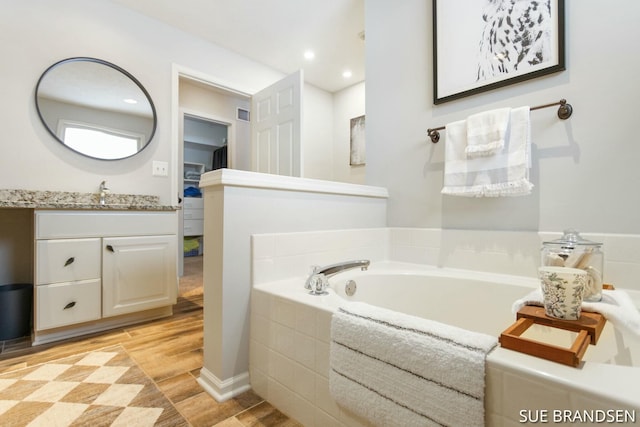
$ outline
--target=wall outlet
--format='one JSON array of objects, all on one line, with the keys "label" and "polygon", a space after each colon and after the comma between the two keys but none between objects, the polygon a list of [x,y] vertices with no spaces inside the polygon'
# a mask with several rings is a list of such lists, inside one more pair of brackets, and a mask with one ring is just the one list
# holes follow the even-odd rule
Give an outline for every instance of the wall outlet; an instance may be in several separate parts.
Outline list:
[{"label": "wall outlet", "polygon": [[152,164],[152,175],[155,176],[168,176],[168,162],[160,161],[153,161]]}]

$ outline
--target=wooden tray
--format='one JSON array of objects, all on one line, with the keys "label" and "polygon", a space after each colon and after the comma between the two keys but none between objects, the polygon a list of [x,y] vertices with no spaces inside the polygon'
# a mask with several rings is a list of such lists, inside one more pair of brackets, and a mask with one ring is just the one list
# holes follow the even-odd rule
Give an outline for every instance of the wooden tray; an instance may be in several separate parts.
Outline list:
[{"label": "wooden tray", "polygon": [[525,306],[517,312],[516,319],[525,318],[533,319],[534,323],[546,326],[554,327],[575,332],[586,331],[590,337],[591,344],[596,345],[602,330],[607,320],[599,313],[581,311],[581,317],[577,320],[567,320],[559,319],[547,316],[543,307],[535,306]]},{"label": "wooden tray", "polygon": [[[582,311],[581,316],[578,320],[565,320],[550,317],[546,315],[543,307],[533,306],[524,306],[517,312],[517,321],[504,331],[499,338],[501,346],[506,348],[542,358],[575,367],[579,365],[583,356],[590,344],[596,344],[606,321],[602,314]],[[537,324],[577,332],[578,334],[573,344],[568,348],[558,346],[529,339],[520,336],[533,324]]]}]

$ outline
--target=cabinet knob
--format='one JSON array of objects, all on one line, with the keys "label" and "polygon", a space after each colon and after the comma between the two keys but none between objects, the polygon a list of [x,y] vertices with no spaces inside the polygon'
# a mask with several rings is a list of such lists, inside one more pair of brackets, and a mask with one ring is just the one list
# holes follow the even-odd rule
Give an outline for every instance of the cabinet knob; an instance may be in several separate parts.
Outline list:
[{"label": "cabinet knob", "polygon": [[111,252],[115,252],[115,251],[112,245],[106,245],[106,249]]},{"label": "cabinet knob", "polygon": [[71,257],[67,259],[64,265],[65,267],[71,264],[75,261],[75,258],[73,257]]},{"label": "cabinet knob", "polygon": [[72,308],[77,304],[75,303],[77,302],[73,301],[69,303],[64,307],[64,311],[65,310]]}]

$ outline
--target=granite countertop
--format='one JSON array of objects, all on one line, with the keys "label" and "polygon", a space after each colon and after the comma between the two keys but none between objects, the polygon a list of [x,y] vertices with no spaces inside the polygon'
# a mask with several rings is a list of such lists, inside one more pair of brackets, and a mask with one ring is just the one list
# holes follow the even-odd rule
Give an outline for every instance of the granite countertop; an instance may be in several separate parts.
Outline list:
[{"label": "granite countertop", "polygon": [[106,203],[102,206],[99,202],[99,195],[95,193],[88,193],[53,191],[41,191],[14,189],[0,189],[0,208],[60,209],[93,210],[173,211],[181,209],[181,206],[161,205],[158,196],[121,194],[108,193],[105,199]]}]

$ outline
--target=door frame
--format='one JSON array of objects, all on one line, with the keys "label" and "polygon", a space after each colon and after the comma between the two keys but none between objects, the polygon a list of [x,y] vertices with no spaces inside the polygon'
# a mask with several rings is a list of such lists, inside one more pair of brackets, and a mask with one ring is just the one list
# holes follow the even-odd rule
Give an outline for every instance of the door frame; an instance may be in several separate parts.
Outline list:
[{"label": "door frame", "polygon": [[[172,205],[180,205],[179,200],[183,198],[181,195],[183,186],[181,177],[183,153],[182,134],[183,118],[180,103],[179,83],[181,78],[209,86],[214,89],[250,99],[256,91],[195,70],[173,63],[171,79],[171,142],[171,158],[170,173],[172,201]],[[184,272],[184,255],[181,240],[177,246],[178,254],[176,258],[178,277],[182,277]],[[232,142],[228,135],[229,159],[232,165],[236,163],[235,134]],[[181,211],[176,217],[176,226],[178,230],[178,236],[183,238],[183,215]]]},{"label": "door frame", "polygon": [[[181,78],[200,83],[215,89],[224,91],[239,96],[244,97],[250,100],[252,96],[256,91],[228,82],[224,80],[174,63],[172,66],[172,95],[171,116],[172,136],[171,153],[172,163],[170,168],[172,172],[171,183],[174,204],[178,204],[178,196],[181,190],[178,186],[179,151],[181,148],[180,134],[181,132],[180,127],[182,118],[180,113],[179,84]],[[230,156],[235,164],[235,147],[229,146]]]},{"label": "door frame", "polygon": [[[208,121],[226,126],[227,130],[227,145],[229,152],[228,167],[233,168],[235,160],[235,129],[234,124],[218,116],[207,114],[196,110],[180,107],[179,112],[178,161],[177,168],[178,172],[177,175],[179,184],[177,189],[182,195],[184,186],[184,120],[186,116]],[[184,239],[184,209],[178,210],[178,241],[180,244],[178,248],[178,276],[182,278],[184,271],[184,252],[182,249],[182,243]],[[184,195],[180,198],[184,201]]]},{"label": "door frame", "polygon": [[[184,119],[186,115],[194,118],[219,124],[227,127],[227,146],[229,151],[228,168],[234,168],[236,160],[235,157],[235,151],[236,129],[233,123],[226,119],[218,116],[205,113],[201,111],[181,107],[179,110],[180,129],[179,128],[178,144],[179,154],[178,175],[182,185],[183,177],[182,164],[184,160],[184,145],[183,141],[184,131]],[[179,191],[181,190],[182,186],[179,186]]]}]

